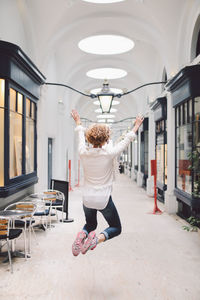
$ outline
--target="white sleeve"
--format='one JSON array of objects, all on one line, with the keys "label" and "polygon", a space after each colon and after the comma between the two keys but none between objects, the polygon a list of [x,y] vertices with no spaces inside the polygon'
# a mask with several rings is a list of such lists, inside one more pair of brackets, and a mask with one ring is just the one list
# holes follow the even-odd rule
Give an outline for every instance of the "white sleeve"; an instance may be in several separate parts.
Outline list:
[{"label": "white sleeve", "polygon": [[85,128],[83,126],[79,125],[75,128],[75,132],[79,133],[78,134],[78,150],[79,154],[83,154],[81,153],[85,152],[86,148],[85,140],[85,136],[84,131],[85,133]]},{"label": "white sleeve", "polygon": [[133,131],[129,131],[131,132],[127,133],[124,139],[114,146],[110,152],[113,157],[118,156],[123,150],[127,148],[131,141],[135,139],[136,135]]}]

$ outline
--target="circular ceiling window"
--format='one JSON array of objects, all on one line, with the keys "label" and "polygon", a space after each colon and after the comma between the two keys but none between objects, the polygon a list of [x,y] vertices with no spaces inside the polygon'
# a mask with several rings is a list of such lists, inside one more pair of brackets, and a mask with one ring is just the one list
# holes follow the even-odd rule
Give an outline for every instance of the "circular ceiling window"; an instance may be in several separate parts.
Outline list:
[{"label": "circular ceiling window", "polygon": [[101,115],[98,115],[97,117],[98,119],[111,118],[115,118],[115,115],[105,114]]},{"label": "circular ceiling window", "polygon": [[[112,101],[112,107],[114,105],[118,105],[120,102],[121,101],[115,100]],[[100,103],[99,100],[97,100],[93,102],[94,105],[98,105],[99,107]]]},{"label": "circular ceiling window", "polygon": [[91,36],[84,39],[79,42],[78,45],[81,50],[87,53],[93,54],[104,55],[111,55],[124,53],[130,51],[134,46],[134,42],[130,39],[126,37],[122,36],[114,35],[98,35],[94,36]]},{"label": "circular ceiling window", "polygon": [[[102,109],[100,108],[99,108],[94,111],[97,113],[102,113]],[[117,112],[117,109],[112,108],[111,107],[110,112],[113,113]]]},{"label": "circular ceiling window", "polygon": [[107,4],[111,3],[122,2],[126,0],[83,0],[83,1],[92,3],[103,4]]},{"label": "circular ceiling window", "polygon": [[89,77],[97,79],[118,79],[126,76],[127,74],[128,73],[124,70],[115,68],[97,68],[99,69],[94,69],[87,72],[86,75]]}]

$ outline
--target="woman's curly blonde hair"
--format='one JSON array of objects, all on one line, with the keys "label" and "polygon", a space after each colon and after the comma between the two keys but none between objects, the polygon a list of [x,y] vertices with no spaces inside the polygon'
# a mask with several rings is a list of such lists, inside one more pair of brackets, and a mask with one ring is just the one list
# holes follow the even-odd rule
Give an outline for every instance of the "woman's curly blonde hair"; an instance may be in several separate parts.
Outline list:
[{"label": "woman's curly blonde hair", "polygon": [[86,138],[89,143],[96,147],[98,147],[105,143],[109,140],[110,136],[110,128],[107,126],[103,124],[92,124],[86,131]]}]

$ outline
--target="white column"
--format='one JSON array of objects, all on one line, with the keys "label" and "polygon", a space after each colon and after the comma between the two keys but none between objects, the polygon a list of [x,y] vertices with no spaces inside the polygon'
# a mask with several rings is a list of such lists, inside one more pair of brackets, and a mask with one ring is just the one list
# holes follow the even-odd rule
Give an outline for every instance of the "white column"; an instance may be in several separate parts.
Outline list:
[{"label": "white column", "polygon": [[168,93],[167,98],[167,190],[165,193],[165,211],[169,213],[176,213],[177,211],[177,203],[175,195],[174,197],[175,179],[175,114],[174,109],[172,105],[172,101],[171,94]]},{"label": "white column", "polygon": [[154,113],[151,109],[149,112],[149,138],[148,149],[149,153],[148,160],[148,171],[147,188],[147,195],[149,196],[153,196],[154,194],[154,178],[155,177],[151,176],[151,160],[154,160],[155,158],[155,126],[154,117]]}]

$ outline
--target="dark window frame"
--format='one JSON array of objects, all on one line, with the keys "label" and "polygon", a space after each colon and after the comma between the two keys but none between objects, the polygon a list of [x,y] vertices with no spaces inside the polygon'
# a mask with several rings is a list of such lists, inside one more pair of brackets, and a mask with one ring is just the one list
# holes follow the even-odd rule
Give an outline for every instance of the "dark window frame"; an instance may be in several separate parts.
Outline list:
[{"label": "dark window frame", "polygon": [[[192,135],[191,140],[192,138],[191,152],[192,152],[198,147],[194,145],[194,130],[195,118],[194,109],[195,97],[192,97],[184,101],[175,107],[175,189],[181,193],[182,194],[187,194],[191,199],[194,191],[194,172],[195,171],[191,170],[191,193],[188,193],[188,192],[181,189],[177,186],[177,169],[180,167],[178,166],[177,165],[177,149],[179,148],[177,145],[178,142],[177,137],[177,128],[179,128],[182,126],[190,124],[191,125]],[[177,123],[177,112],[176,114],[177,108],[180,112],[180,107],[184,105],[182,104],[187,105],[187,113],[188,115],[186,119],[187,124],[180,124],[180,121],[177,127]],[[190,105],[189,102],[192,101],[192,120],[190,120],[190,113],[191,113],[189,109]],[[193,162],[191,162],[192,168],[193,166]]]},{"label": "dark window frame", "polygon": [[[37,98],[36,98],[11,80],[0,77],[5,80],[5,97],[4,102],[5,100],[4,111],[4,186],[0,187],[0,197],[5,197],[12,194],[33,184],[37,183],[38,179],[37,174]],[[17,93],[21,94],[23,98],[22,121],[22,174],[16,177],[10,178],[10,146],[10,87],[16,91],[16,111],[17,109]],[[35,104],[35,109],[34,132],[34,171],[30,173],[26,174],[26,155],[25,151],[26,143],[26,97]]]}]

